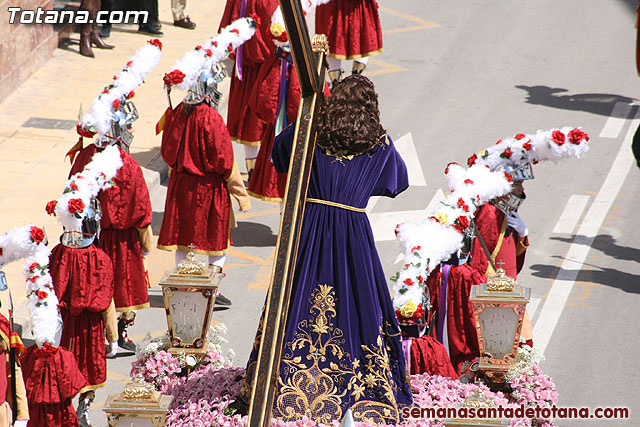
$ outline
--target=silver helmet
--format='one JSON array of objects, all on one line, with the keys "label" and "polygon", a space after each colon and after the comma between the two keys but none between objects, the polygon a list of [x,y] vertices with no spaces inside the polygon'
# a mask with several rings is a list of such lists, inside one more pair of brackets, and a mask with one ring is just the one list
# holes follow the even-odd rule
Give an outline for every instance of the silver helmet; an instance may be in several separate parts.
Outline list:
[{"label": "silver helmet", "polygon": [[517,211],[524,201],[526,196],[523,192],[522,196],[517,196],[512,193],[507,193],[506,195],[496,198],[491,202],[506,215],[511,215],[512,212]]},{"label": "silver helmet", "polygon": [[96,241],[100,233],[100,223],[102,215],[100,203],[97,198],[92,198],[87,210],[86,216],[82,219],[82,227],[81,231],[74,230],[70,231],[65,230],[62,235],[61,242],[64,246],[72,248],[83,248],[87,247]]},{"label": "silver helmet", "polygon": [[212,69],[203,70],[196,81],[192,88],[190,88],[183,102],[187,104],[198,104],[205,100],[208,100],[210,106],[217,110],[222,94],[222,93],[217,90],[217,85],[227,76],[224,68],[219,62],[213,65]]},{"label": "silver helmet", "polygon": [[533,169],[531,163],[526,163],[522,165],[509,164],[504,166],[504,172],[508,173],[512,177],[513,181],[522,181],[532,179],[534,179]]},{"label": "silver helmet", "polygon": [[120,108],[112,114],[111,128],[110,132],[106,135],[98,137],[95,141],[95,145],[101,148],[111,145],[117,144],[127,153],[134,137],[132,132],[130,130],[131,124],[135,122],[139,117],[137,109],[132,101],[127,100],[120,104]]}]

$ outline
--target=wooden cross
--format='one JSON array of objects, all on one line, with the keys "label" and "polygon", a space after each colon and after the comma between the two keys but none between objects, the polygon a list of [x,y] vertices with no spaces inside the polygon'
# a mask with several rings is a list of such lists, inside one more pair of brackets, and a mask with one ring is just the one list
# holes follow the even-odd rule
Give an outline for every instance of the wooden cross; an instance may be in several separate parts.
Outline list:
[{"label": "wooden cross", "polygon": [[269,427],[274,400],[275,388],[279,374],[280,363],[290,298],[296,262],[298,246],[304,212],[305,202],[315,146],[316,134],[316,117],[324,96],[326,65],[325,57],[328,52],[328,43],[325,35],[316,35],[311,43],[300,0],[279,0],[284,19],[293,59],[302,94],[295,129],[295,136],[288,174],[287,183],[274,264],[264,315],[262,336],[252,386],[251,400],[249,410],[248,427]]}]

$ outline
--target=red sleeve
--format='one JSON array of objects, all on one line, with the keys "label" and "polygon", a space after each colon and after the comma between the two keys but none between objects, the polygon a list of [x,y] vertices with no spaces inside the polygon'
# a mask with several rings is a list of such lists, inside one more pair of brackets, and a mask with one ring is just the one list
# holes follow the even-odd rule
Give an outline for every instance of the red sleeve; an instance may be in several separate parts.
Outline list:
[{"label": "red sleeve", "polygon": [[140,165],[129,155],[120,149],[123,165],[118,171],[114,180],[115,186],[100,193],[100,199],[102,210],[101,226],[105,228],[112,227],[117,229],[144,228],[151,224],[153,211],[151,206],[149,192]]},{"label": "red sleeve", "polygon": [[203,160],[206,165],[205,167],[207,172],[216,174],[222,176],[225,180],[229,178],[232,172],[234,163],[234,154],[230,136],[227,128],[220,114],[212,108],[205,105],[201,111],[204,114],[206,114],[204,132],[202,151]]},{"label": "red sleeve", "polygon": [[178,161],[178,154],[184,133],[188,117],[183,114],[182,115],[183,103],[180,103],[171,113],[167,119],[162,135],[161,152],[163,159],[171,168],[175,168]]}]

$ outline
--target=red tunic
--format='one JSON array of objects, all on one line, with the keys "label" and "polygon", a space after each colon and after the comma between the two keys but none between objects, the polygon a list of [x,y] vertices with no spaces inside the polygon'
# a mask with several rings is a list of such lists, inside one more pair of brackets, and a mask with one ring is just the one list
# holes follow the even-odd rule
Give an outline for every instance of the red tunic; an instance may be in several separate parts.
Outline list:
[{"label": "red tunic", "polygon": [[[471,285],[482,283],[485,277],[467,263],[460,266],[451,267],[447,284],[447,325],[450,359],[453,366],[458,372],[463,361],[472,360],[480,355],[472,306],[469,300]],[[440,301],[441,270],[439,266],[428,278],[427,283],[431,297],[431,304],[437,311]]]},{"label": "red tunic", "polygon": [[[263,129],[261,144],[253,173],[249,184],[248,193],[253,197],[267,201],[278,202],[283,200],[285,191],[287,177],[287,173],[277,173],[271,160],[271,156],[275,135],[275,127],[279,97],[281,73],[281,60],[274,55],[262,66],[259,78],[259,83],[256,87],[250,102],[261,120],[265,122]],[[296,119],[301,95],[300,88],[293,64],[289,65],[287,73],[287,82],[286,105],[287,122],[284,127]]]},{"label": "red tunic", "polygon": [[[148,189],[141,168],[129,154],[120,149],[123,165],[118,171],[114,180],[115,186],[99,194],[102,211],[100,246],[112,259],[114,274],[114,301],[117,311],[124,312],[149,307],[145,269],[139,235],[137,228],[147,228],[151,223],[153,214]],[[79,153],[71,170],[70,175],[80,172],[97,151],[96,145],[91,144]]]},{"label": "red tunic", "polygon": [[330,56],[340,59],[354,59],[376,55],[382,51],[382,31],[378,11],[378,6],[376,0],[333,0],[329,3],[316,7],[316,34],[326,34],[329,40]]},{"label": "red tunic", "polygon": [[26,388],[30,419],[28,425],[30,427],[65,427],[78,426],[78,420],[71,399],[85,386],[86,382],[76,362],[73,353],[63,348],[46,345],[41,349],[34,345],[28,348],[25,355],[21,360],[24,380]]},{"label": "red tunic", "polygon": [[455,379],[459,376],[454,369],[444,346],[436,339],[429,335],[425,335],[419,338],[412,338],[411,349],[411,375],[418,374],[427,373],[431,375],[438,375]]},{"label": "red tunic", "polygon": [[50,270],[63,321],[62,336],[60,346],[71,350],[87,383],[82,392],[106,386],[107,374],[104,324],[102,314],[110,305],[113,295],[113,272],[111,260],[107,254],[93,245],[77,249],[58,244],[52,251],[50,258]]},{"label": "red tunic", "polygon": [[[507,276],[517,279],[517,274],[523,267],[526,251],[518,255],[516,249],[516,233],[507,226],[505,214],[492,204],[486,203],[478,209],[474,219],[476,226],[495,262],[503,262],[502,267],[505,271]],[[492,274],[493,270],[488,261],[486,254],[477,238],[473,246],[470,264],[473,267],[484,276],[482,280],[486,280],[487,273]]]},{"label": "red tunic", "polygon": [[168,187],[164,215],[157,247],[164,250],[173,250],[178,249],[189,250],[188,246],[193,243],[196,247],[195,252],[211,255],[220,255],[227,252],[229,245],[230,213],[231,205],[229,192],[226,185],[226,180],[230,179],[235,164],[232,143],[222,118],[215,110],[202,102],[188,116],[182,113],[184,104],[180,104],[171,115],[163,132],[161,151],[164,160],[172,169]]},{"label": "red tunic", "polygon": [[[234,66],[231,78],[228,109],[227,124],[231,138],[235,141],[247,145],[259,145],[261,140],[263,124],[249,104],[249,99],[257,83],[261,65],[268,59],[272,57],[276,49],[271,37],[269,28],[272,15],[277,7],[277,0],[246,0],[246,8],[244,16],[254,15],[258,17],[260,21],[257,27],[255,35],[242,45],[242,81],[238,77]],[[220,23],[219,30],[240,18],[241,0],[228,0]]]}]

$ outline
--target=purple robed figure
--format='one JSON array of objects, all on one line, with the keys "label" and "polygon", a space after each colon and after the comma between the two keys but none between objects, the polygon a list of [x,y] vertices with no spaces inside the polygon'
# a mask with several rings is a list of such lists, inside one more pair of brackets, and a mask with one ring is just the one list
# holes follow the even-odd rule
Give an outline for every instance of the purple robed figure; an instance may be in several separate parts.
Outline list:
[{"label": "purple robed figure", "polygon": [[[275,400],[273,417],[285,420],[301,419],[304,414],[318,423],[342,419],[350,408],[355,420],[387,424],[399,423],[399,407],[411,404],[412,400],[401,342],[401,336],[384,273],[376,249],[370,223],[364,210],[370,197],[375,195],[394,197],[409,187],[406,167],[388,135],[383,134],[374,138],[366,150],[356,155],[316,146],[302,227]],[[284,130],[275,140],[272,157],[276,171],[287,173],[294,137],[294,124]],[[240,398],[248,404],[262,328],[262,320],[247,367],[247,375]],[[374,86],[363,76],[347,80],[358,88],[366,80],[372,92]],[[375,105],[377,115],[377,95]]]}]

